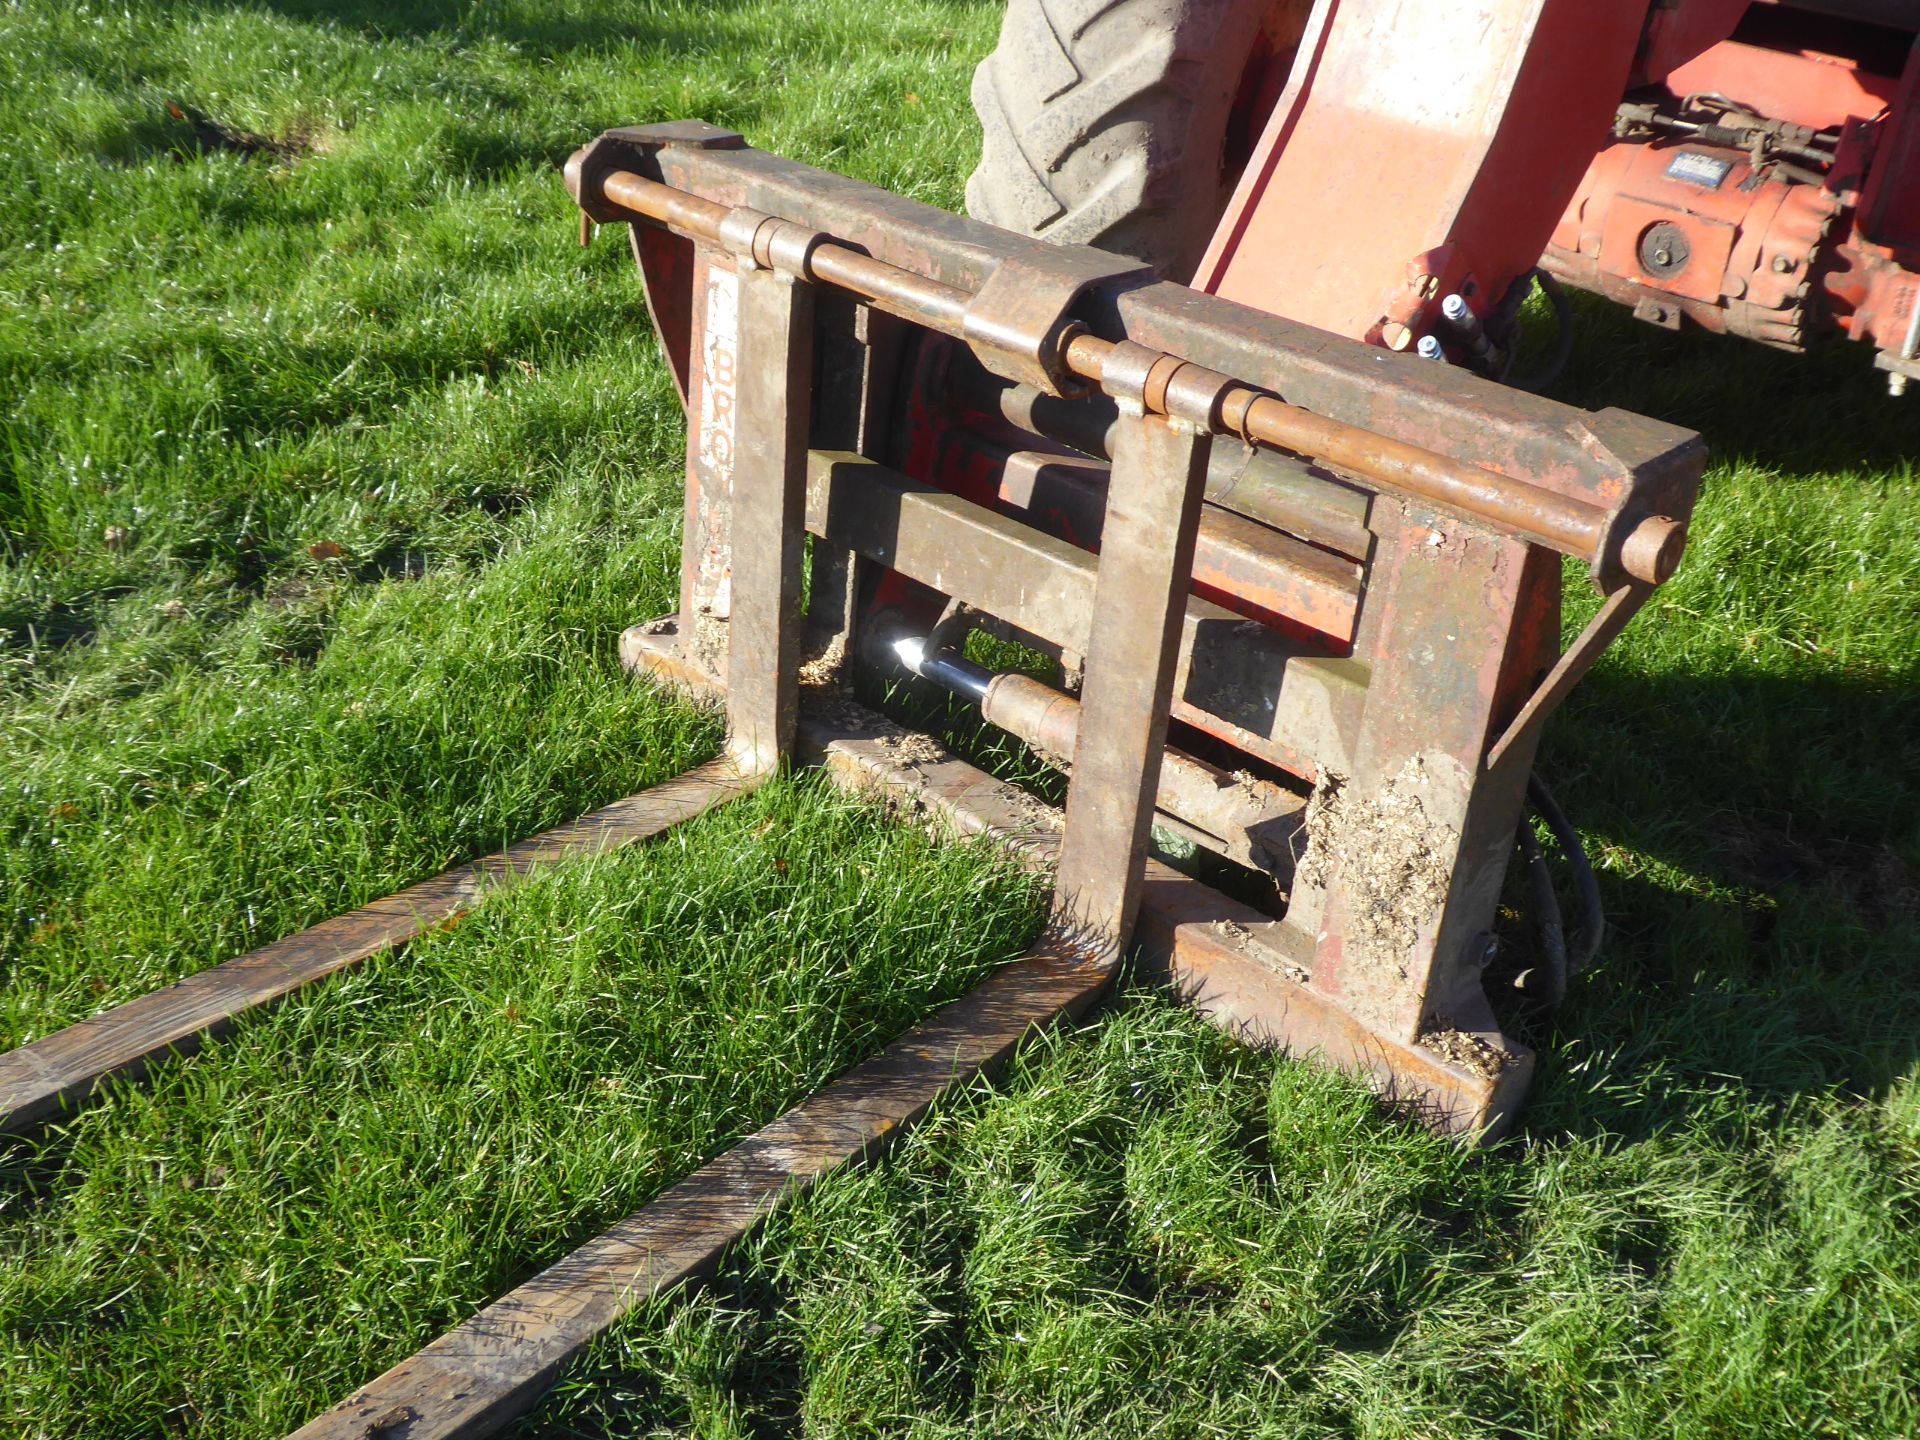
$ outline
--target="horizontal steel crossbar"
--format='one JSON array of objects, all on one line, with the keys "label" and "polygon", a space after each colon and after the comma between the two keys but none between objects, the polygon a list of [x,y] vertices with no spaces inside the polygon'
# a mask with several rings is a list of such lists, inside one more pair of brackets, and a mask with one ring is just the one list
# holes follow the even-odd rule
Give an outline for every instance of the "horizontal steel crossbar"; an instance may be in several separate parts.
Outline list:
[{"label": "horizontal steel crossbar", "polygon": [[[1598,504],[1302,409],[1248,384],[1169,355],[1146,399],[1150,410],[1172,414],[1183,392],[1210,391],[1205,420],[1213,430],[1311,457],[1396,493],[1447,508],[1597,566],[1606,557],[1611,516]],[[775,247],[791,232],[801,275],[843,288],[882,309],[939,333],[978,342],[965,323],[975,293],[903,269],[774,217],[761,217]],[[717,244],[734,209],[623,169],[597,176],[598,194],[576,196],[585,207],[621,206],[633,218],[667,225],[704,243]],[[1648,516],[1619,543],[1618,563],[1632,579],[1663,584],[1676,567],[1684,544],[1684,522],[1665,516]],[[1081,331],[1063,334],[1060,362],[1083,381],[1100,385],[1117,343]]]},{"label": "horizontal steel crossbar", "polygon": [[[1090,643],[1098,557],[1027,525],[857,455],[817,450],[809,454],[806,523],[812,533],[1011,623],[1038,639],[1082,655]],[[1198,597],[1189,597],[1178,642],[1174,714],[1181,719],[1207,717],[1237,727],[1243,747],[1281,766],[1298,756],[1318,755],[1337,767],[1350,748],[1367,692],[1367,666],[1357,659],[1337,657]]]}]

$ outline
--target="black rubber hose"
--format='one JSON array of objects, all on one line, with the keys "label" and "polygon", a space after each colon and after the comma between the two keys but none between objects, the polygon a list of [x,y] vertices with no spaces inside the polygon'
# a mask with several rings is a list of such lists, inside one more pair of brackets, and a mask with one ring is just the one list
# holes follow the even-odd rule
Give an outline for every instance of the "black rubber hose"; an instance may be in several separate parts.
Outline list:
[{"label": "black rubber hose", "polygon": [[1524,286],[1530,281],[1537,284],[1553,309],[1557,325],[1557,337],[1553,356],[1542,371],[1517,379],[1512,373],[1518,347],[1509,343],[1507,363],[1498,377],[1502,382],[1526,391],[1538,391],[1553,383],[1563,373],[1573,354],[1575,339],[1574,317],[1571,302],[1557,279],[1543,269],[1537,267],[1516,281],[1509,301],[1502,302],[1501,310],[1510,316],[1509,339],[1517,328],[1518,311],[1525,295]]},{"label": "black rubber hose", "polygon": [[1576,939],[1567,944],[1569,974],[1577,974],[1591,963],[1600,950],[1605,935],[1605,912],[1598,882],[1580,836],[1543,780],[1536,773],[1529,776],[1528,796],[1535,809],[1546,822],[1566,858],[1573,875],[1581,916],[1581,923]]},{"label": "black rubber hose", "polygon": [[1564,1000],[1568,982],[1568,962],[1562,913],[1546,856],[1529,822],[1523,820],[1520,830],[1520,845],[1528,867],[1532,912],[1543,953],[1541,962],[1521,974],[1515,982],[1530,997],[1554,1009]]}]

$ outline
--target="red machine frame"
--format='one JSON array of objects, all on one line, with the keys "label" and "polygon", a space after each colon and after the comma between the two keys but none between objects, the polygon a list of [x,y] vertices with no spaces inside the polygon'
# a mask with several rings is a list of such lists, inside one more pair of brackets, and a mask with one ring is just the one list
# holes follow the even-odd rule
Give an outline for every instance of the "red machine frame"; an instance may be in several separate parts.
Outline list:
[{"label": "red machine frame", "polygon": [[1462,5],[1408,5],[1399,0],[1318,0],[1283,88],[1195,278],[1195,287],[1344,335],[1487,368],[1489,349],[1535,266],[1671,329],[1687,321],[1793,351],[1835,334],[1873,345],[1896,394],[1920,371],[1920,22],[1885,0],[1685,0],[1656,7],[1571,0],[1474,0]]}]

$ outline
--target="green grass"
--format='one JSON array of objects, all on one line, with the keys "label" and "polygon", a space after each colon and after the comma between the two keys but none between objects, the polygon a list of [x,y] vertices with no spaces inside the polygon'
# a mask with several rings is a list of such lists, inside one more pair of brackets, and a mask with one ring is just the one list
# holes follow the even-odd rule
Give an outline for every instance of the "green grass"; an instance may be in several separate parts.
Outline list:
[{"label": "green grass", "polygon": [[[1920,685],[1920,408],[1889,402],[1857,349],[1803,359],[1648,331],[1590,305],[1565,399],[1646,410],[1705,430],[1716,457],[1686,567],[1567,706],[1541,762],[1596,852],[1615,930],[1542,1046],[1542,1076],[1516,1142],[1478,1159],[1388,1122],[1349,1084],[1233,1045],[1148,991],[1034,1050],[999,1084],[948,1106],[883,1169],[827,1183],[734,1258],[709,1296],[627,1322],[527,1421],[526,1434],[1901,1436],[1920,1430]],[[681,425],[622,247],[578,251],[556,163],[606,125],[699,114],[773,149],[953,207],[976,143],[965,87],[998,21],[992,3],[283,4],[0,5],[0,1036],[10,1046],[676,772],[713,751],[715,724],[623,678],[612,651],[619,628],[673,603]],[[808,781],[784,783],[644,850],[549,872],[400,954],[367,964],[0,1157],[0,1435],[270,1436],[294,1425],[633,1206],[1020,948],[1035,918],[1034,887],[975,849],[937,849]],[[251,157],[207,141],[196,114],[270,143]]]},{"label": "green grass", "polygon": [[0,1308],[10,1326],[7,1404],[27,1432],[150,1435],[175,1424],[193,1433],[277,1434],[388,1364],[396,1337],[429,1338],[625,1214],[1020,949],[1035,917],[1032,890],[965,849],[940,850],[818,783],[778,785],[648,849],[550,872],[454,928],[352,972],[320,997],[251,1021],[236,1039],[113,1099],[11,1168],[16,1208],[0,1242]]}]

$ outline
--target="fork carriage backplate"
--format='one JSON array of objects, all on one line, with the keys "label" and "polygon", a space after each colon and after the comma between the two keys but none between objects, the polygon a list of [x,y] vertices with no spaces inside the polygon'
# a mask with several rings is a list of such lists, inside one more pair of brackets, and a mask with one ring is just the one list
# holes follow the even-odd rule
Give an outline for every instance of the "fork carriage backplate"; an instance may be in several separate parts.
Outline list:
[{"label": "fork carriage backplate", "polygon": [[[1497,902],[1543,720],[1678,559],[1704,456],[1693,434],[1620,411],[1582,412],[1159,281],[1123,256],[1036,242],[752,149],[733,133],[682,122],[609,132],[571,158],[566,178],[587,223],[628,223],[652,314],[689,417],[681,610],[627,632],[628,662],[727,702],[733,743],[756,765],[800,744],[853,783],[884,784],[966,829],[1007,833],[1058,871],[1058,910],[1124,944],[1143,881],[1142,948],[1181,993],[1239,1034],[1359,1071],[1439,1128],[1490,1137],[1511,1121],[1534,1057],[1499,1029],[1481,981]],[[1072,775],[1063,829],[1034,821],[1037,808],[918,735],[909,744],[837,686],[851,667],[915,670],[957,692]],[[1147,818],[1270,878],[1274,904],[1253,908],[1143,857]],[[981,670],[954,643],[972,625],[987,625],[1061,659],[1077,687]],[[1607,603],[1563,655],[1559,641],[1563,555],[1581,562]],[[811,591],[800,596],[802,533],[812,536]]]}]

